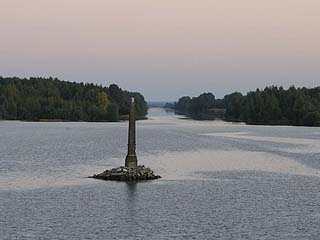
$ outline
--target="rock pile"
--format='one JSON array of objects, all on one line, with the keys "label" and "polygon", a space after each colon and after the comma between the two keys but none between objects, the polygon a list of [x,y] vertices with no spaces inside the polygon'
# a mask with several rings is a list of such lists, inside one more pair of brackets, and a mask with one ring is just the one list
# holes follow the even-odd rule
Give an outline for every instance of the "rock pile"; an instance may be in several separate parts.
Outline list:
[{"label": "rock pile", "polygon": [[161,176],[155,174],[149,167],[145,167],[144,165],[138,165],[136,169],[132,169],[122,166],[108,170],[105,171],[99,174],[91,176],[90,178],[102,179],[103,180],[124,181],[133,181],[152,180],[161,178]]}]

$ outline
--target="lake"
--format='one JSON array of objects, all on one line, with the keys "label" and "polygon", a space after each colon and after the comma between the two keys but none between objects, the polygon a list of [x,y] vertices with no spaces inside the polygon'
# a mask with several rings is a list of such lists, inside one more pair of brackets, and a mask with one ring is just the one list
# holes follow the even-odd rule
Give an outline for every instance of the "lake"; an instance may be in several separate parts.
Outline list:
[{"label": "lake", "polygon": [[149,112],[149,120],[137,121],[137,153],[139,163],[150,167],[164,178],[158,180],[138,183],[110,182],[86,178],[109,168],[124,165],[127,147],[127,122],[113,123],[87,123],[83,122],[49,123],[9,121],[0,121],[0,239],[265,239],[319,239],[320,231],[320,128],[280,126],[252,126],[214,121],[196,121],[183,118],[159,108],[151,108]]}]

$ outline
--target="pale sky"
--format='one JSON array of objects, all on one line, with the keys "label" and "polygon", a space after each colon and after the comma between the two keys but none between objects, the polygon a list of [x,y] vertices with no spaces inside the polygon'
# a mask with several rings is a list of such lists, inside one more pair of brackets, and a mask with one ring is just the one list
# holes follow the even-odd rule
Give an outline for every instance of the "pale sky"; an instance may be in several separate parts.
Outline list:
[{"label": "pale sky", "polygon": [[320,0],[96,0],[0,0],[0,75],[25,77],[34,76],[51,76],[70,81],[85,82],[92,82],[104,85],[115,83],[125,89],[139,91],[149,100],[174,100],[183,95],[193,96],[209,91],[220,97],[237,90],[243,92],[274,84],[286,87],[291,85],[312,87],[320,85]]}]

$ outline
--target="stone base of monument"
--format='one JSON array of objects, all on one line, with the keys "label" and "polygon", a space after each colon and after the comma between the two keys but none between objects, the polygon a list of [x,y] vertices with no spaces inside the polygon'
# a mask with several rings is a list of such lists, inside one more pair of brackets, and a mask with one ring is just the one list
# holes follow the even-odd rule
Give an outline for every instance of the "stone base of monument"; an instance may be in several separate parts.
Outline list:
[{"label": "stone base of monument", "polygon": [[145,165],[140,165],[135,169],[130,169],[126,167],[122,166],[120,167],[107,170],[101,173],[96,175],[90,176],[90,178],[94,178],[103,180],[122,181],[139,181],[152,180],[161,178],[161,176],[155,174],[150,168],[143,166]]}]

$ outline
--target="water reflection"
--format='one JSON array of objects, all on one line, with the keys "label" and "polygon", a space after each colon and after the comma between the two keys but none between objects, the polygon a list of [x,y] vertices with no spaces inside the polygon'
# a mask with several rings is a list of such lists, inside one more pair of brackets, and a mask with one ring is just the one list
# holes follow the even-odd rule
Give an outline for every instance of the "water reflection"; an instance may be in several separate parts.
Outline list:
[{"label": "water reflection", "polygon": [[124,221],[123,234],[126,239],[131,238],[133,234],[133,236],[134,236],[137,224],[139,223],[139,218],[138,220],[139,214],[137,210],[138,209],[137,200],[138,202],[137,190],[137,183],[135,182],[131,182],[133,183],[126,182],[125,185],[126,190],[126,194],[125,198],[126,204],[125,202],[126,209],[124,209]]},{"label": "water reflection", "polygon": [[125,184],[126,186],[128,199],[132,200],[134,202],[133,200],[135,199],[137,188],[137,182],[126,182]]}]

